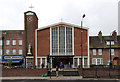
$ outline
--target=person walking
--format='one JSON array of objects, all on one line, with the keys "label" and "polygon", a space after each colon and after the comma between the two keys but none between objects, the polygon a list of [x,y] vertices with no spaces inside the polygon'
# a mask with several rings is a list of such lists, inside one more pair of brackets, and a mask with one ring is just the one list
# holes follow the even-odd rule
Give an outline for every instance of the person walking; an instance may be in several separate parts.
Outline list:
[{"label": "person walking", "polygon": [[58,77],[58,66],[56,66],[56,77]]},{"label": "person walking", "polygon": [[60,62],[60,71],[62,68],[63,64],[64,63]]},{"label": "person walking", "polygon": [[42,65],[42,70],[44,68],[44,64],[42,63],[41,67]]}]

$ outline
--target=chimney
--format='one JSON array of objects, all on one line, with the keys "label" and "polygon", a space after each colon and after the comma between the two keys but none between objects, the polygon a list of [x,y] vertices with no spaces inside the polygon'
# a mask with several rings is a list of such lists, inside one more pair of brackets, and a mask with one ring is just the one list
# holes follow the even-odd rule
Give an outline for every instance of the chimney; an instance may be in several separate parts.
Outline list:
[{"label": "chimney", "polygon": [[115,29],[112,34],[113,39],[114,37],[115,42],[117,42],[117,33]]},{"label": "chimney", "polygon": [[102,32],[100,30],[98,36],[99,37],[101,44],[102,42]]}]

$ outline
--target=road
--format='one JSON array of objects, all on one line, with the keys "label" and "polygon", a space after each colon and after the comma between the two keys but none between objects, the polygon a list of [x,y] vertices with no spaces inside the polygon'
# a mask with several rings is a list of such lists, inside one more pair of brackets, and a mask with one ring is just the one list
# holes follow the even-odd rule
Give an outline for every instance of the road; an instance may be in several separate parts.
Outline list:
[{"label": "road", "polygon": [[4,80],[1,82],[120,82],[120,80]]}]

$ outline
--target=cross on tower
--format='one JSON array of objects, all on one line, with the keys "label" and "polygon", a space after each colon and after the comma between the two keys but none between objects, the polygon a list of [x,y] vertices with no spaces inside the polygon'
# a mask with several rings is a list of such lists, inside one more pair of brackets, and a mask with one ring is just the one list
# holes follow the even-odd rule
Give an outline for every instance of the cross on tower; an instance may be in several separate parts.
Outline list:
[{"label": "cross on tower", "polygon": [[28,7],[31,9],[32,12],[32,8],[34,8],[31,3],[31,6]]},{"label": "cross on tower", "polygon": [[62,23],[63,21],[62,17],[61,19],[60,19]]}]

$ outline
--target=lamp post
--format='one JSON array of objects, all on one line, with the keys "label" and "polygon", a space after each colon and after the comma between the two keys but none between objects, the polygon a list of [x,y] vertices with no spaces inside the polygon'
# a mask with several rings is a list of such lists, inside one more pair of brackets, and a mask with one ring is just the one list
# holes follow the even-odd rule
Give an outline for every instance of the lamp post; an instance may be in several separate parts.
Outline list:
[{"label": "lamp post", "polygon": [[[110,36],[110,63],[109,64],[111,68],[112,64],[112,62],[111,59],[112,61],[111,57],[112,59],[111,54],[111,38],[112,36]],[[111,35],[111,33],[109,34]]]},{"label": "lamp post", "polygon": [[2,37],[2,60],[3,60],[4,48],[4,37]]},{"label": "lamp post", "polygon": [[83,68],[82,63],[82,57],[83,59],[82,55],[83,57],[82,50],[82,31],[83,23],[83,19],[85,16],[85,14],[83,14],[81,22],[81,68]]}]

